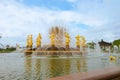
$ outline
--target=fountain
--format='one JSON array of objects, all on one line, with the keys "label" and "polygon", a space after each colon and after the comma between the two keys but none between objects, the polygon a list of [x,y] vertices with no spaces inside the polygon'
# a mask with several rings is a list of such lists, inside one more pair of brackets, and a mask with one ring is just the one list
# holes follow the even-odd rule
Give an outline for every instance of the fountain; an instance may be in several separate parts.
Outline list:
[{"label": "fountain", "polygon": [[65,37],[66,41],[65,39],[66,49],[69,50],[70,38],[69,34],[67,33],[65,33]]},{"label": "fountain", "polygon": [[[111,54],[107,55],[101,54],[99,45],[97,43],[96,48],[96,49],[94,53],[92,51],[88,50],[89,54],[83,56],[87,51],[86,50],[86,41],[84,37],[85,36],[77,35],[75,37],[75,47],[72,47],[70,44],[72,41],[71,37],[67,31],[65,29],[53,27],[51,31],[50,29],[50,36],[49,34],[50,43],[48,44],[42,44],[44,43],[42,39],[47,37],[47,36],[43,36],[39,33],[35,41],[37,42],[35,43],[34,42],[33,37],[32,35],[28,35],[27,40],[25,41],[27,41],[25,53],[29,55],[24,56],[24,54],[20,52],[20,53],[13,52],[10,54],[4,53],[6,54],[0,54],[0,65],[1,63],[0,71],[1,69],[0,78],[2,80],[13,80],[11,79],[18,80],[47,80],[45,79],[52,80],[47,78],[53,78],[59,76],[64,76],[64,78],[58,78],[61,79],[65,79],[71,80],[69,79],[76,80],[76,78],[80,80],[86,80],[89,78],[92,80],[96,79],[97,80],[107,80],[116,76],[120,74],[120,68],[118,67],[109,68],[110,67],[112,66],[116,66],[120,65],[120,55],[116,54],[112,55]],[[65,77],[65,75],[67,75],[69,74],[72,76],[67,76]],[[36,44],[35,49],[33,44],[35,44]],[[107,70],[103,68],[107,68]],[[95,70],[96,70],[98,71],[92,71]],[[93,50],[95,49],[93,48],[92,48]],[[91,43],[94,44],[96,43]],[[99,70],[96,69],[101,69]],[[93,72],[88,72],[91,71]]]},{"label": "fountain", "polygon": [[98,43],[97,42],[95,47],[96,53],[101,53],[101,51],[100,47]]},{"label": "fountain", "polygon": [[76,38],[76,46],[77,50],[80,50],[80,44],[81,46],[80,39],[81,37],[79,36],[81,35],[77,35]]},{"label": "fountain", "polygon": [[27,53],[28,52],[25,53],[26,55],[31,54],[33,53],[31,52],[33,44],[32,35],[28,35],[27,38],[27,42],[26,47],[27,47],[26,51],[31,51]]},{"label": "fountain", "polygon": [[[41,43],[42,37],[40,33],[39,33],[37,38],[36,41],[36,48],[33,49],[32,46],[33,46],[32,35],[28,35],[27,40],[27,46],[26,44],[27,49],[26,49],[25,53],[34,53],[41,56],[71,56],[75,54],[80,55],[86,53],[86,43],[85,45],[86,41],[85,38],[82,36],[78,35],[74,38],[76,38],[76,48],[71,47],[70,44],[71,40],[70,39],[70,35],[69,35],[67,31],[66,33],[66,29],[57,27],[52,27],[51,31],[50,29],[50,34],[49,39],[50,37],[50,45],[45,45],[41,46],[42,42]],[[64,41],[65,39],[65,43]]]},{"label": "fountain", "polygon": [[40,33],[39,33],[37,38],[36,41],[36,48],[42,47],[41,46],[41,40],[42,38]]}]

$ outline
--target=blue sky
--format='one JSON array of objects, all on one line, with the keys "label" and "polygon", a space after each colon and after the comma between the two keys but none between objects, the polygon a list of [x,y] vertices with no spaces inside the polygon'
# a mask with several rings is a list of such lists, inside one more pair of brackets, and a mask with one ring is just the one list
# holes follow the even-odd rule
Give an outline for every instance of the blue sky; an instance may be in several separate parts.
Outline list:
[{"label": "blue sky", "polygon": [[28,34],[32,34],[34,38],[34,43],[35,41],[35,39],[39,32],[40,33],[44,36],[43,38],[43,43],[49,43],[49,38],[48,31],[51,26],[58,25],[62,26],[68,29],[69,32],[71,36],[72,42],[70,43],[75,43],[75,36],[78,34],[85,36],[87,42],[92,41],[99,41],[102,39],[103,39],[110,42],[114,40],[115,39],[119,39],[120,29],[120,15],[119,17],[120,12],[119,7],[120,9],[120,0],[0,0],[0,35],[2,35],[2,39],[0,39],[0,42],[4,44],[9,44],[14,45],[17,43],[18,43],[25,46],[26,41],[26,37]]},{"label": "blue sky", "polygon": [[18,1],[23,3],[24,4],[28,6],[33,6],[42,7],[46,7],[50,9],[57,10],[55,9],[65,10],[69,10],[73,9],[72,3],[70,3],[66,0],[22,0],[24,1],[19,0]]}]

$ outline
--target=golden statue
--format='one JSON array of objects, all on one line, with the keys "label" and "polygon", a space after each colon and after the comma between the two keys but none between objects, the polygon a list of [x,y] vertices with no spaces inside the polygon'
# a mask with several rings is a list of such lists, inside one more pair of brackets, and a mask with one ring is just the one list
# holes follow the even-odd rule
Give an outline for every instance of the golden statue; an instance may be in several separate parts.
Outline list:
[{"label": "golden statue", "polygon": [[27,37],[27,42],[26,46],[28,49],[29,45],[29,34]]},{"label": "golden statue", "polygon": [[55,44],[55,34],[53,33],[51,33],[50,37],[51,45],[54,46]]},{"label": "golden statue", "polygon": [[33,35],[28,35],[27,38],[27,43],[26,47],[28,48],[32,48],[33,43],[32,36]]},{"label": "golden statue", "polygon": [[68,33],[65,33],[65,35],[66,41],[65,39],[66,46],[69,46],[70,41],[70,37]]},{"label": "golden statue", "polygon": [[109,58],[110,58],[110,62],[116,62],[116,58],[117,60],[116,56],[110,55]]},{"label": "golden statue", "polygon": [[86,41],[84,37],[82,36],[81,35],[82,41],[82,46],[85,47],[86,46],[85,42],[86,44]]},{"label": "golden statue", "polygon": [[29,48],[32,48],[33,42],[32,35],[30,35],[29,38]]},{"label": "golden statue", "polygon": [[79,35],[77,35],[76,38],[76,46],[79,47],[80,47],[80,43],[81,45],[80,40],[81,36]]},{"label": "golden statue", "polygon": [[42,38],[40,33],[39,33],[37,38],[36,41],[36,47],[40,47],[41,45],[41,40]]}]

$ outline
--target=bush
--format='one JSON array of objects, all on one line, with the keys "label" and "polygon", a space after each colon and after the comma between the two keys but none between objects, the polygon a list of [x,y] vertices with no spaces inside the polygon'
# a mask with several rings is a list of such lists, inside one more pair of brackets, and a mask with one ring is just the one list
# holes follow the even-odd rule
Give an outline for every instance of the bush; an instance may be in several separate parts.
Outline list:
[{"label": "bush", "polygon": [[13,48],[12,46],[12,48],[0,49],[0,52],[3,53],[9,53],[16,50],[16,48]]}]

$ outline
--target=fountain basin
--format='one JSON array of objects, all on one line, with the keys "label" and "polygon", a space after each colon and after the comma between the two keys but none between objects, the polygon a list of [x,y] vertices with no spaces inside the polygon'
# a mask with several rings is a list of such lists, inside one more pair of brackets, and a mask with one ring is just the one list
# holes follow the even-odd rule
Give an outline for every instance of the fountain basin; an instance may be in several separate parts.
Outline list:
[{"label": "fountain basin", "polygon": [[0,79],[3,80],[31,80],[45,80],[51,78],[57,77],[59,76],[63,76],[71,74],[78,74],[82,72],[83,73],[96,70],[101,69],[107,68],[112,66],[116,66],[120,65],[120,59],[119,57],[120,55],[114,54],[118,57],[116,61],[117,62],[110,61],[109,56],[108,54],[90,53],[88,55],[84,56],[75,56],[63,57],[65,56],[59,57],[54,57],[48,56],[50,57],[40,56],[35,56],[34,54],[30,55],[24,55],[24,53],[11,53],[7,54],[7,53],[5,54],[0,54],[0,65],[1,63],[0,70]]}]

